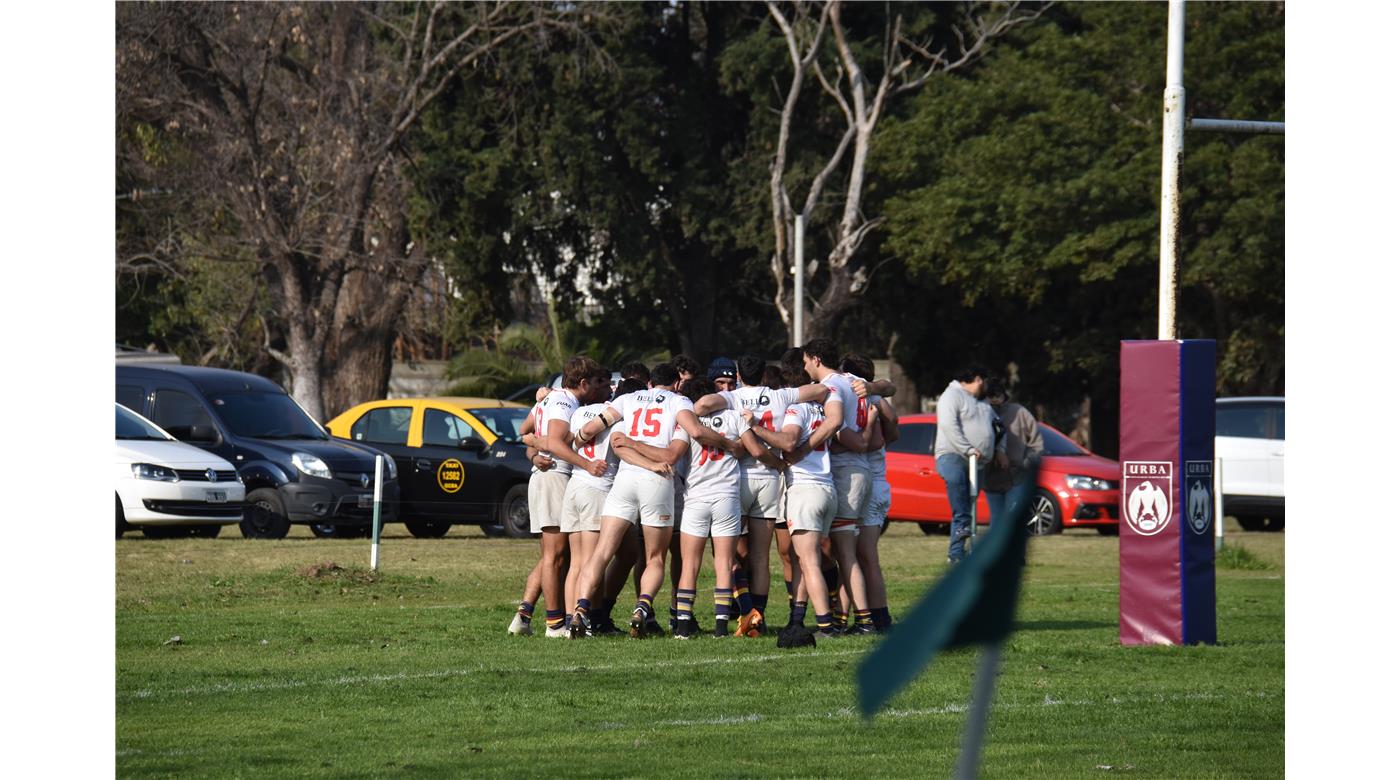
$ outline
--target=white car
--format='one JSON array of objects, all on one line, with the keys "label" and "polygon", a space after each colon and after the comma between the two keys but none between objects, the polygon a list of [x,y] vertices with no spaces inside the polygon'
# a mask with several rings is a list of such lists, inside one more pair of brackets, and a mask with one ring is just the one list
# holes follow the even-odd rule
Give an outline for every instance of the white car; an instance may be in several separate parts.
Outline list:
[{"label": "white car", "polygon": [[191,445],[179,442],[150,420],[116,403],[116,537],[120,538],[124,532],[138,526],[146,536],[158,538],[188,535],[216,537],[224,525],[238,524],[242,517],[246,490],[233,465],[222,458]]},{"label": "white car", "polygon": [[1220,461],[1224,514],[1234,516],[1245,530],[1282,530],[1284,525],[1284,503],[1285,405],[1283,397],[1217,398],[1215,452]]}]

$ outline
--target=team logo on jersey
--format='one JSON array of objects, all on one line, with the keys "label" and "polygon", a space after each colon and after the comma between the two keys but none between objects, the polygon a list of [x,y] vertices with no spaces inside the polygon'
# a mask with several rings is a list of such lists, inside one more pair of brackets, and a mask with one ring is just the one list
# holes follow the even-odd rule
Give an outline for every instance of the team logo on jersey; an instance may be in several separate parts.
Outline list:
[{"label": "team logo on jersey", "polygon": [[458,459],[446,459],[439,467],[436,474],[439,487],[445,492],[451,494],[460,490],[464,482],[464,466]]},{"label": "team logo on jersey", "polygon": [[1123,466],[1122,489],[1123,493],[1124,517],[1135,532],[1147,536],[1156,535],[1166,528],[1172,517],[1172,462],[1158,462],[1124,461]]},{"label": "team logo on jersey", "polygon": [[717,429],[723,426],[723,418],[719,416],[715,416],[710,419],[710,427]]},{"label": "team logo on jersey", "polygon": [[759,396],[757,400],[757,404],[759,408],[765,407],[769,405],[770,401],[769,397],[765,394]]},{"label": "team logo on jersey", "polygon": [[1213,505],[1212,490],[1213,480],[1212,463],[1208,461],[1186,461],[1185,466],[1188,486],[1186,494],[1188,526],[1197,534],[1204,534],[1212,527],[1213,519],[1212,515]]}]

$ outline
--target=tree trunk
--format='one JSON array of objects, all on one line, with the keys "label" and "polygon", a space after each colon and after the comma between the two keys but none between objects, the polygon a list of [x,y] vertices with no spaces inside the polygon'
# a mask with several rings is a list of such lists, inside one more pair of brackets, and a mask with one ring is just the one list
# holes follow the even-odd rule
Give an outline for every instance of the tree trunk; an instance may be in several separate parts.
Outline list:
[{"label": "tree trunk", "polygon": [[283,361],[292,379],[291,395],[309,414],[319,422],[324,422],[326,418],[322,401],[321,354],[306,326],[302,324],[293,324],[288,329],[288,345],[289,353]]},{"label": "tree trunk", "polygon": [[812,310],[810,319],[805,331],[804,338],[833,337],[846,313],[860,303],[863,299],[864,286],[859,275],[852,275],[848,262],[839,264],[829,263],[830,272],[827,285],[820,298]]}]

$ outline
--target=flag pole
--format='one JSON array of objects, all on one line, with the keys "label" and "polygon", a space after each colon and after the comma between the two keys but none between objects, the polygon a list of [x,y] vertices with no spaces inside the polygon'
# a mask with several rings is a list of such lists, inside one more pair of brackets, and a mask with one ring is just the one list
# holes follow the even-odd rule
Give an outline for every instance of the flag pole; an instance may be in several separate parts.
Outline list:
[{"label": "flag pole", "polygon": [[975,546],[977,527],[977,501],[979,493],[977,462],[979,457],[973,453],[969,458],[969,477],[971,504],[970,538],[968,544],[968,554]]},{"label": "flag pole", "polygon": [[981,760],[981,750],[989,717],[991,703],[999,670],[1003,645],[999,643],[982,645],[979,655],[979,665],[974,684],[974,689],[960,752],[954,775],[955,780],[976,780]]},{"label": "flag pole", "polygon": [[372,528],[372,541],[370,567],[372,571],[377,571],[379,561],[380,535],[381,525],[380,521],[382,496],[383,455],[376,455],[375,462],[375,473],[373,501]]}]

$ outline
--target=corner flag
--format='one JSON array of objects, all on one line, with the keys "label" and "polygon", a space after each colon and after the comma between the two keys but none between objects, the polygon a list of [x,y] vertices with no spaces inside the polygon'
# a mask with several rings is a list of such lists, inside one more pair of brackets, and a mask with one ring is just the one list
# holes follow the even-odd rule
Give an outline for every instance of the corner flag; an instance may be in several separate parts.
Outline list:
[{"label": "corner flag", "polygon": [[975,644],[999,646],[1010,633],[1024,564],[1028,530],[1024,521],[1037,484],[1035,467],[1009,493],[1002,513],[994,517],[991,530],[982,537],[974,551],[940,580],[858,665],[856,674],[858,704],[863,715],[869,717],[914,679],[941,650]]}]

